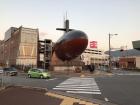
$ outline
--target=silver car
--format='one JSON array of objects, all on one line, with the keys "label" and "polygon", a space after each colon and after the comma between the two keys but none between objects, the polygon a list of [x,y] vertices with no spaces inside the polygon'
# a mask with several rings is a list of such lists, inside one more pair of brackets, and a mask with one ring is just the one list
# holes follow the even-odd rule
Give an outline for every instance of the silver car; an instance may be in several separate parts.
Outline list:
[{"label": "silver car", "polygon": [[4,74],[11,76],[16,76],[18,73],[17,69],[12,67],[8,67],[10,68],[4,68],[3,71],[4,69]]},{"label": "silver car", "polygon": [[0,74],[3,74],[4,70],[3,72],[3,68],[0,68]]}]

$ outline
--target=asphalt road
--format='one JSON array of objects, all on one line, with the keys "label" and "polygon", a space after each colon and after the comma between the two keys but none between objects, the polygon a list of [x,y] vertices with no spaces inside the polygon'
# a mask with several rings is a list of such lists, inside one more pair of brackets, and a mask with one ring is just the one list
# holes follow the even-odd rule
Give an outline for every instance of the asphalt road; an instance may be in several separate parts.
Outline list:
[{"label": "asphalt road", "polygon": [[[100,76],[84,78],[85,82],[78,77],[74,79],[72,78],[74,77],[64,77],[58,76],[60,77],[54,77],[48,80],[49,79],[41,79],[29,78],[26,76],[22,75],[22,76],[20,75],[16,77],[4,77],[4,82],[5,80],[7,84],[16,85],[28,86],[35,87],[47,88],[49,90],[54,90],[60,92],[62,92],[69,95],[78,96],[87,99],[97,99],[107,101],[120,105],[139,105],[140,103],[139,96],[140,98],[140,90],[139,92],[140,86],[140,73],[136,72],[120,71],[114,72],[115,75],[109,76]],[[70,88],[63,86],[65,85],[64,82],[72,85],[68,87]],[[78,89],[78,90],[80,89],[82,90],[78,93],[77,93],[74,91]],[[92,90],[89,93],[85,88],[88,88]],[[90,86],[87,84],[95,85],[97,86]],[[81,89],[81,87],[84,88],[84,89]],[[81,91],[83,92],[85,93],[81,93]],[[84,86],[87,85],[89,86]]]},{"label": "asphalt road", "polygon": [[24,86],[37,87],[42,88],[46,88],[50,90],[51,89],[56,86],[56,85],[60,83],[66,79],[66,77],[58,78],[45,79],[31,78],[26,77],[28,76],[22,75],[23,76],[19,75],[17,76],[4,76],[3,78],[4,84],[9,85],[13,85]]},{"label": "asphalt road", "polygon": [[96,81],[98,85],[99,86],[102,93],[102,97],[107,98],[110,102],[115,103],[119,105],[140,105],[140,90],[139,92],[140,86],[140,74],[139,76],[137,75],[125,76],[127,75],[123,75],[121,76],[105,77],[101,78],[100,76],[100,78],[96,78]]}]

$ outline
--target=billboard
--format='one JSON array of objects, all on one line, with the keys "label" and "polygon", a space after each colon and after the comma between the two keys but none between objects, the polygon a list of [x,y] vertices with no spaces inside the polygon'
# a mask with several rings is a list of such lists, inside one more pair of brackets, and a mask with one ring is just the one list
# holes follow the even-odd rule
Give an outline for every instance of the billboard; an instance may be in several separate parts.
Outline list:
[{"label": "billboard", "polygon": [[97,41],[90,41],[90,48],[97,48]]},{"label": "billboard", "polygon": [[132,41],[133,47],[135,49],[140,50],[140,40],[136,40],[138,41]]}]

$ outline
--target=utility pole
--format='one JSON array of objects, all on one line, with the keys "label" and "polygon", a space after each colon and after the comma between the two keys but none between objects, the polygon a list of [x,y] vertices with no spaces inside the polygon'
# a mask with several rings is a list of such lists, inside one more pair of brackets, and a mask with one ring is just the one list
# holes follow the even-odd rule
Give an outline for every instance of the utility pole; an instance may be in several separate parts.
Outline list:
[{"label": "utility pole", "polygon": [[110,42],[111,36],[115,35],[119,35],[117,34],[110,34],[109,32],[109,70],[106,72],[111,72],[111,68],[112,70],[111,65],[111,40]]},{"label": "utility pole", "polygon": [[109,32],[109,68],[108,72],[111,72],[111,54],[110,41],[110,36],[111,34]]}]

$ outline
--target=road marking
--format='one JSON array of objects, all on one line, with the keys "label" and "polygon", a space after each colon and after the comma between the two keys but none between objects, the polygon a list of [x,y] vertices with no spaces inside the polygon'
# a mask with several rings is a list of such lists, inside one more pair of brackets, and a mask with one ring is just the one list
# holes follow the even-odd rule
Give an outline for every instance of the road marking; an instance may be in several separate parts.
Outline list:
[{"label": "road marking", "polygon": [[52,88],[55,90],[75,90],[79,91],[77,90],[86,91],[101,91],[98,89],[93,89],[95,90],[91,89],[82,89],[70,88]]},{"label": "road marking", "polygon": [[65,86],[69,87],[74,86],[72,87],[77,86],[97,86],[97,84],[85,84],[79,85],[81,84],[77,85],[72,85],[75,83],[71,84],[61,84],[58,86]]},{"label": "road marking", "polygon": [[108,102],[109,101],[108,98],[105,97],[104,100]]},{"label": "road marking", "polygon": [[58,78],[54,78],[52,79],[47,79],[46,81],[56,80]]},{"label": "road marking", "polygon": [[101,92],[92,92],[80,91],[67,91],[65,92],[72,93],[77,93],[90,94],[101,94]]},{"label": "road marking", "polygon": [[66,88],[82,88],[93,89],[93,88],[96,89],[100,89],[96,86],[92,86],[92,87],[87,86],[83,87],[83,86],[78,87],[74,86],[57,86],[55,87]]},{"label": "road marking", "polygon": [[76,77],[72,77],[68,79],[61,83],[57,86],[54,88],[52,89],[57,90],[64,91],[70,93],[76,93],[91,94],[101,94],[100,90],[94,78],[84,78]]},{"label": "road marking", "polygon": [[[75,84],[75,82],[72,83],[63,83],[59,85],[71,85]],[[93,83],[91,84],[89,84],[85,83],[87,84],[82,84],[81,86],[92,85],[98,85]],[[77,83],[79,82],[76,82],[76,84]],[[80,82],[82,81],[78,81]],[[82,82],[84,83],[84,81]]]}]

